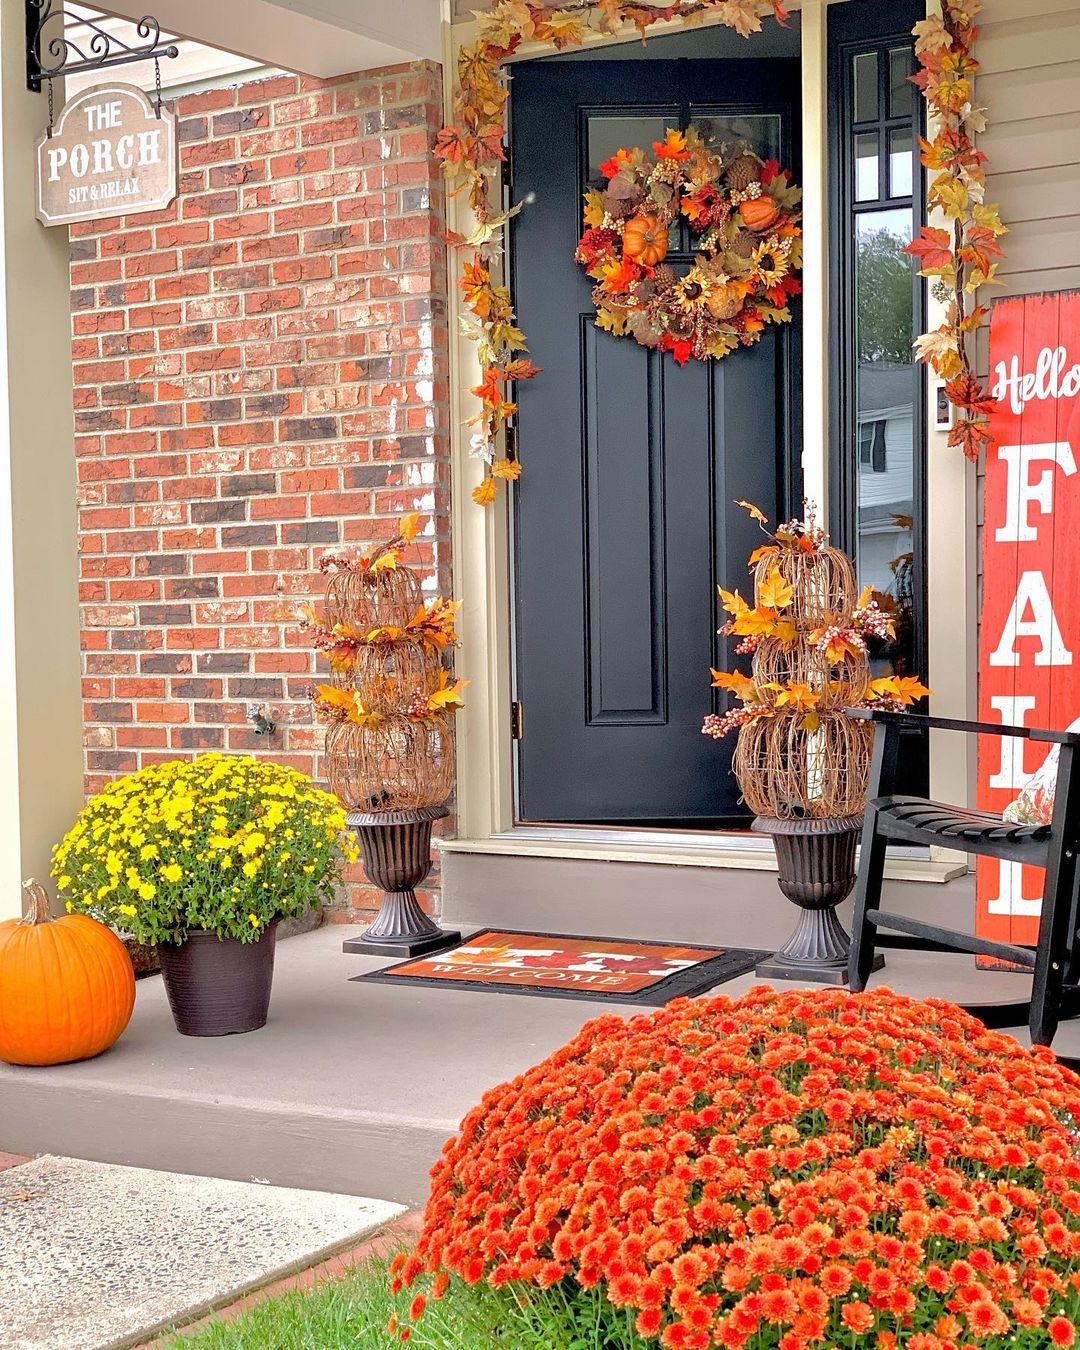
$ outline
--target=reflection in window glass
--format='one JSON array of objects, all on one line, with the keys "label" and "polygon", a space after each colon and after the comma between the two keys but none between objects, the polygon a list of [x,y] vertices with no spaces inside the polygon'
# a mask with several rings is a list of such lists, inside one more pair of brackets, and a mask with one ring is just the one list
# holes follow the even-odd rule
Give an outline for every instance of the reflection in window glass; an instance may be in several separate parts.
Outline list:
[{"label": "reflection in window glass", "polygon": [[890,186],[889,197],[896,198],[911,196],[913,187],[914,141],[912,131],[908,128],[890,130],[889,137]]},{"label": "reflection in window glass", "polygon": [[598,165],[614,156],[618,148],[639,146],[650,150],[653,141],[663,140],[667,128],[679,126],[679,111],[674,107],[667,111],[643,116],[597,114],[588,117],[587,138],[588,184],[595,186],[603,182]]},{"label": "reflection in window glass", "polygon": [[879,93],[878,56],[876,52],[857,55],[854,59],[854,122],[863,122],[876,121],[879,115],[878,106]]},{"label": "reflection in window glass", "polygon": [[914,87],[908,77],[914,73],[914,62],[912,50],[909,46],[891,50],[889,57],[890,99],[889,116],[894,118],[911,116],[914,108]]},{"label": "reflection in window glass", "polygon": [[782,159],[781,130],[781,118],[779,114],[755,114],[737,115],[700,105],[692,105],[690,111],[691,120],[706,137],[711,137],[730,151],[743,144],[764,159]]},{"label": "reflection in window glass", "polygon": [[859,202],[876,201],[879,197],[879,137],[877,132],[856,135],[855,140],[855,200]]},{"label": "reflection in window glass", "polygon": [[858,361],[856,418],[858,431],[859,467],[857,487],[858,563],[861,583],[870,585],[890,598],[897,614],[896,646],[871,652],[877,672],[913,673],[913,573],[914,451],[918,442],[915,424],[916,383],[911,354],[914,319],[913,261],[902,251],[911,239],[913,219],[911,209],[861,212],[857,217],[856,284],[856,330]]}]

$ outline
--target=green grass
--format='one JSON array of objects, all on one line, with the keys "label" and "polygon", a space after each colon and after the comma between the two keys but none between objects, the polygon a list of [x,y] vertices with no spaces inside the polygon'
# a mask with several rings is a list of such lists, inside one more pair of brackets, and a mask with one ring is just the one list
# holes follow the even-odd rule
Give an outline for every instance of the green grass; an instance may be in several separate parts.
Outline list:
[{"label": "green grass", "polygon": [[[598,1294],[576,1290],[571,1304],[560,1288],[536,1294],[523,1303],[508,1290],[493,1291],[485,1286],[470,1288],[456,1281],[443,1301],[431,1302],[419,1322],[413,1324],[408,1350],[485,1350],[493,1346],[511,1350],[646,1350],[646,1343],[637,1336],[626,1313],[616,1311]],[[217,1321],[188,1336],[175,1335],[164,1342],[172,1350],[388,1350],[402,1344],[385,1330],[396,1302],[389,1297],[387,1263],[384,1259],[359,1267],[339,1280],[321,1284],[309,1292],[294,1291],[267,1300],[231,1321]],[[409,1300],[403,1298],[396,1307],[400,1317]]]}]

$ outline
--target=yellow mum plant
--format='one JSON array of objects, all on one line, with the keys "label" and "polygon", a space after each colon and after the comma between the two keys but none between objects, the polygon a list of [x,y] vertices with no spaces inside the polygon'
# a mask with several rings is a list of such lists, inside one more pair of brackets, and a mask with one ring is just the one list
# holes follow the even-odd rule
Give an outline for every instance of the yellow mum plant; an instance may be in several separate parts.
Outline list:
[{"label": "yellow mum plant", "polygon": [[170,761],[118,779],[90,800],[54,852],[52,872],[69,911],[88,913],[146,943],[181,942],[189,930],[210,930],[222,936],[253,942],[274,919],[295,917],[331,898],[344,862],[357,860],[356,839],[345,830],[345,813],[334,796],[319,790],[304,773],[252,757],[207,753],[191,761]]}]

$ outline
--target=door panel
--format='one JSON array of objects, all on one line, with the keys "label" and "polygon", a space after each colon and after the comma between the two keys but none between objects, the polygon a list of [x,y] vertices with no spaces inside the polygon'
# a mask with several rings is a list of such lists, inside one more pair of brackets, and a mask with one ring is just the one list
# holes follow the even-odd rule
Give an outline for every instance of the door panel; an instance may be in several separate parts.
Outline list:
[{"label": "door panel", "polygon": [[[599,178],[597,164],[621,145],[650,145],[668,126],[712,122],[720,139],[751,138],[791,166],[799,63],[786,61],[527,62],[515,69],[512,98],[514,196],[532,198],[514,224],[512,258],[517,312],[542,375],[519,388],[519,448],[527,470],[515,490],[515,668],[525,727],[518,749],[519,817],[525,820],[698,826],[746,822],[730,767],[731,748],[700,735],[701,719],[720,705],[709,685],[708,667],[733,661],[728,641],[717,636],[716,583],[745,585],[746,558],[761,536],[732,498],[753,499],[776,521],[797,493],[792,466],[797,462],[790,378],[796,333],[774,329],[757,345],[722,360],[677,367],[672,358],[596,329],[590,280],[572,258],[581,229],[581,193]],[[669,262],[689,266],[691,239],[674,226]]]}]

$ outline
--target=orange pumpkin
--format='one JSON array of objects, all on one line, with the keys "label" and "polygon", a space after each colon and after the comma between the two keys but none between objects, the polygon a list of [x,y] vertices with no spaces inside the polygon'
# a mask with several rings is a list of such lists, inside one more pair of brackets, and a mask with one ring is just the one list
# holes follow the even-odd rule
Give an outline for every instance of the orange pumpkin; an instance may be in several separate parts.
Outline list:
[{"label": "orange pumpkin", "polygon": [[740,217],[747,228],[757,233],[764,233],[773,227],[779,219],[781,214],[778,204],[771,196],[762,195],[756,198],[748,199],[740,204],[739,209]]},{"label": "orange pumpkin", "polygon": [[83,914],[51,918],[47,894],[41,885],[32,880],[25,883],[26,917],[0,922],[0,1059],[18,1065],[51,1065],[94,1057],[110,1047],[126,1028],[134,1006],[135,980],[131,960],[123,943],[108,927]]},{"label": "orange pumpkin", "polygon": [[654,215],[640,214],[631,218],[624,228],[623,239],[623,252],[625,257],[646,267],[652,267],[663,261],[668,251],[668,230],[661,220]]}]

